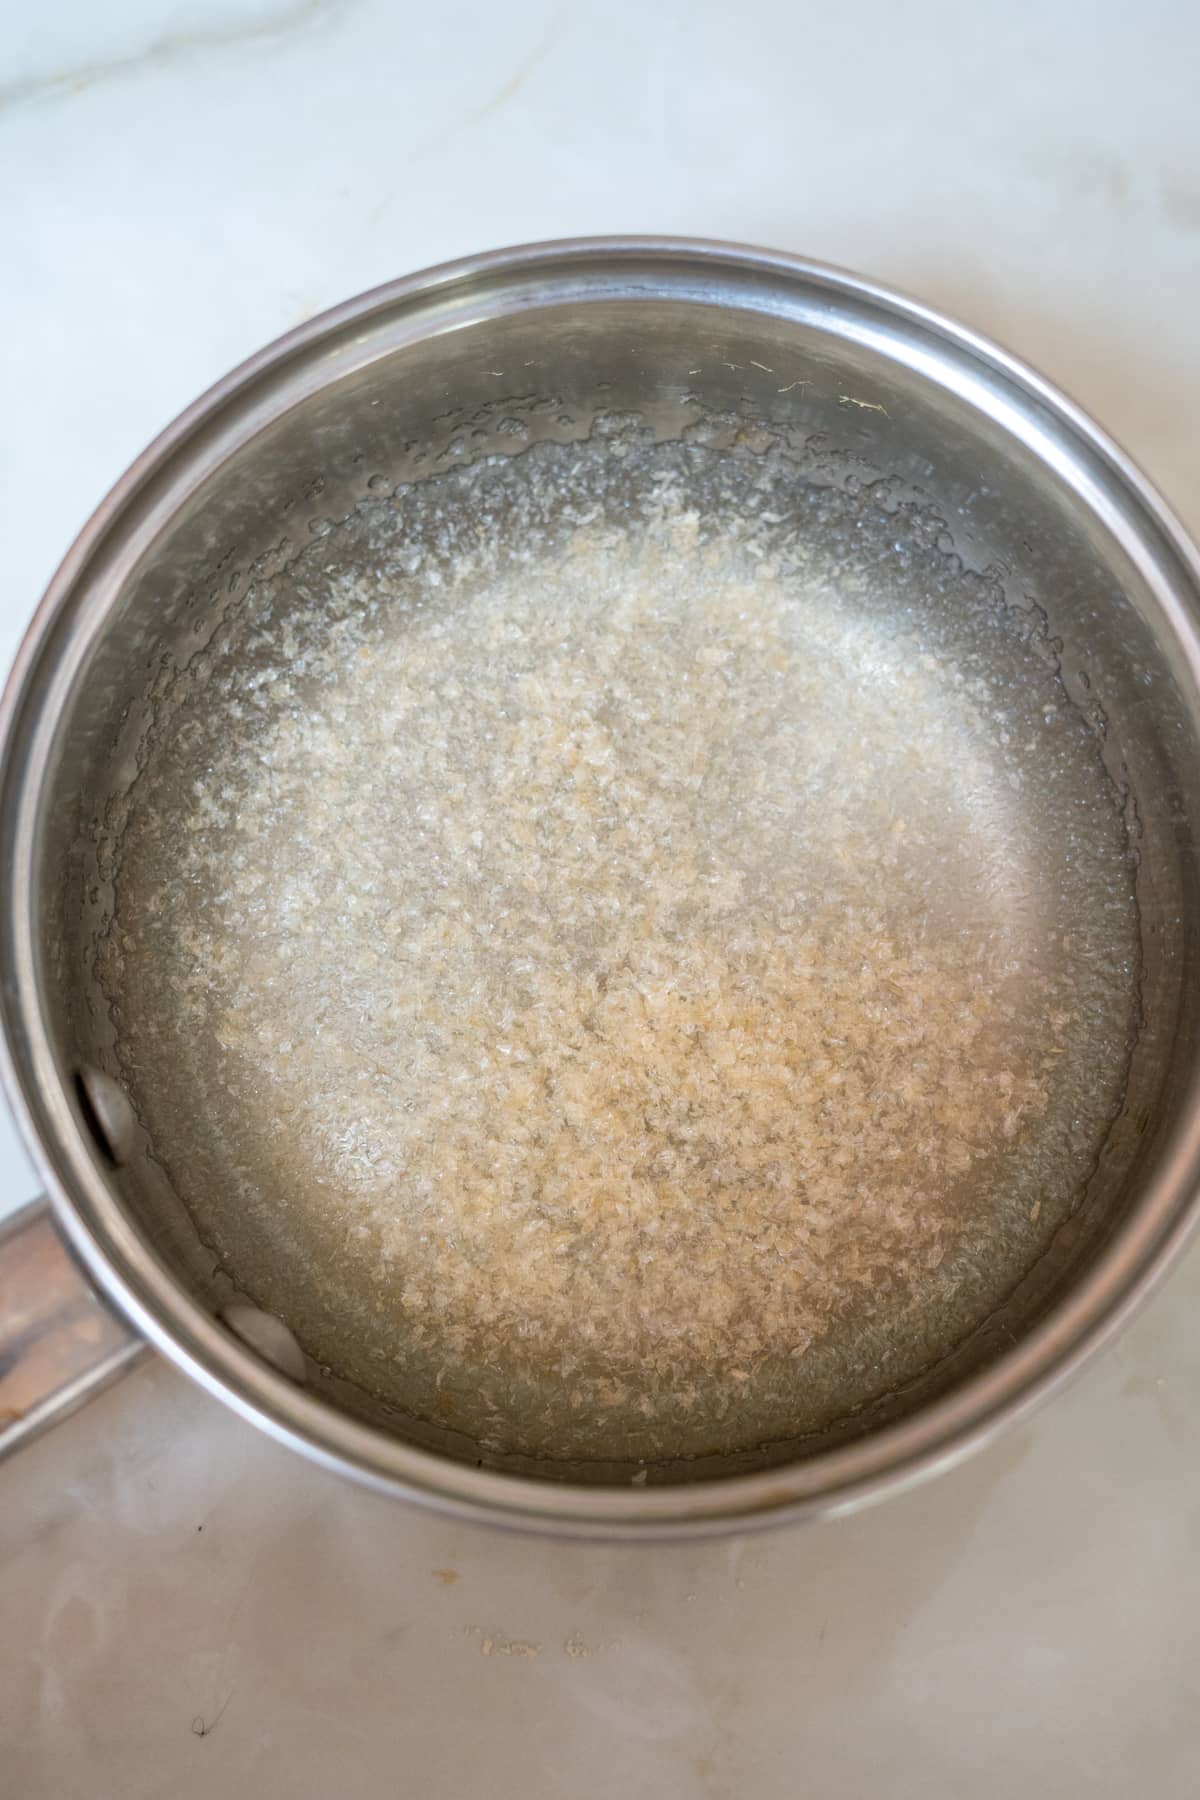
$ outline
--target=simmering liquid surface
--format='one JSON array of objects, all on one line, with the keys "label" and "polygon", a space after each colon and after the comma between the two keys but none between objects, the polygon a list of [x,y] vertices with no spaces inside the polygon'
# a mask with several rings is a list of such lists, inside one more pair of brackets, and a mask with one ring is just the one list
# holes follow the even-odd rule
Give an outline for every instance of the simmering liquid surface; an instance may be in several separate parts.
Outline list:
[{"label": "simmering liquid surface", "polygon": [[694,1454],[816,1427],[919,1373],[1005,1298],[1074,1205],[1119,1104],[1136,1013],[1137,927],[1127,835],[1095,734],[1068,702],[1034,615],[1012,611],[993,581],[966,572],[922,515],[803,486],[774,459],[647,444],[618,435],[462,469],[370,503],[231,611],[164,706],[130,815],[101,966],[128,1083],[158,1156],[207,1240],[248,1294],[287,1319],[316,1358],[369,1390],[504,1452],[646,1458]]}]

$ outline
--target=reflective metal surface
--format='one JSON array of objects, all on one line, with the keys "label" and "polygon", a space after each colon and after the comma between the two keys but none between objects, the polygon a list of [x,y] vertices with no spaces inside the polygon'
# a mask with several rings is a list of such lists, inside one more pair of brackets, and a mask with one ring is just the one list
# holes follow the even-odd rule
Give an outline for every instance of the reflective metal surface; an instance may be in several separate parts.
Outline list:
[{"label": "reflective metal surface", "polygon": [[98,1393],[144,1351],[146,1344],[97,1298],[79,1271],[56,1229],[46,1203],[35,1200],[0,1223],[0,1459],[15,1451]]},{"label": "reflective metal surface", "polygon": [[[63,563],[23,648],[5,699],[0,839],[10,883],[0,954],[10,1091],[65,1230],[116,1304],[177,1363],[247,1417],[332,1467],[460,1511],[572,1533],[676,1534],[849,1507],[955,1460],[1054,1386],[1118,1324],[1166,1266],[1192,1220],[1198,1168],[1195,821],[1200,803],[1200,568],[1183,535],[1139,474],[1071,405],[992,345],[870,284],[786,258],[707,245],[630,240],[548,246],[472,259],[374,292],[314,321],[235,372],[163,435],[106,501]],[[157,694],[200,643],[216,608],[361,498],[373,477],[401,478],[504,447],[514,413],[544,437],[581,436],[598,410],[635,409],[671,437],[705,414],[735,433],[764,425],[793,434],[825,481],[866,489],[875,478],[939,507],[964,558],[999,572],[1014,605],[1036,608],[1073,699],[1099,709],[1110,773],[1125,788],[1138,845],[1144,1020],[1125,1107],[1075,1218],[1008,1306],[923,1388],[805,1455],[670,1486],[604,1486],[476,1468],[462,1446],[418,1447],[334,1387],[300,1390],[267,1367],[215,1320],[231,1293],[142,1144],[118,1172],[97,1152],[74,1091],[77,1064],[107,1062],[112,1030],[89,989],[88,944],[110,874],[95,848],[118,823]]]}]

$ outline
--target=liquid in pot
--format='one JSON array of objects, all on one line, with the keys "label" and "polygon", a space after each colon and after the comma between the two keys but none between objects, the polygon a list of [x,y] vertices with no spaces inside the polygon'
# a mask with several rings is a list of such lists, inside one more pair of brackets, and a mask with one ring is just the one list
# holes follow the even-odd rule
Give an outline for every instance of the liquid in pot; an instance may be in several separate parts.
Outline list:
[{"label": "liquid in pot", "polygon": [[1137,923],[1127,831],[1094,728],[1070,705],[1034,615],[1013,610],[996,580],[966,571],[925,514],[801,483],[785,459],[650,442],[621,427],[447,473],[369,502],[230,610],[162,708],[121,847],[114,916],[99,956],[123,1070],[156,1152],[202,1233],[243,1288],[290,1323],[314,1358],[414,1415],[457,1427],[492,1454],[655,1460],[746,1447],[818,1428],[919,1375],[1001,1303],[1075,1206],[1119,1106],[1136,1023]]}]

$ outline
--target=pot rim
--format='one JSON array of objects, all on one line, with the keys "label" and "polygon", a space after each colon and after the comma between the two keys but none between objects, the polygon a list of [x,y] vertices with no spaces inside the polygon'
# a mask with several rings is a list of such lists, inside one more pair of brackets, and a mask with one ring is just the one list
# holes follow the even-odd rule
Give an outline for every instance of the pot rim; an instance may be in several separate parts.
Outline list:
[{"label": "pot rim", "polygon": [[[101,551],[130,529],[139,499],[198,434],[260,382],[338,336],[465,281],[484,281],[498,295],[506,278],[537,275],[548,284],[541,305],[553,302],[555,281],[599,261],[618,284],[605,297],[621,297],[620,268],[652,261],[671,269],[763,277],[874,309],[901,346],[932,339],[945,359],[945,374],[970,366],[999,381],[1102,466],[1124,501],[1123,511],[1083,496],[1150,581],[1191,682],[1193,706],[1200,711],[1200,554],[1140,468],[1080,408],[1034,370],[983,336],[879,283],[805,258],[701,239],[635,236],[568,239],[470,255],[388,283],[324,311],[249,358],[208,389],[148,446],[100,503],[64,557],[29,625],[0,700],[0,851],[6,856],[10,903],[0,924],[0,1074],[25,1143],[44,1180],[60,1226],[103,1292],[177,1366],[243,1417],[321,1464],[371,1485],[465,1517],[583,1537],[680,1538],[848,1511],[955,1464],[1056,1390],[1123,1325],[1171,1267],[1196,1223],[1200,1167],[1200,1074],[1194,1072],[1181,1122],[1131,1214],[1070,1293],[1030,1332],[983,1370],[909,1416],[832,1450],[766,1471],[663,1486],[599,1487],[498,1473],[422,1450],[350,1417],[280,1377],[224,1330],[169,1272],[125,1215],[69,1102],[42,1007],[33,901],[39,814],[56,719],[68,694],[69,674],[49,653],[53,632]],[[262,426],[246,415],[241,442]],[[191,471],[196,483],[211,472],[211,463]]]}]

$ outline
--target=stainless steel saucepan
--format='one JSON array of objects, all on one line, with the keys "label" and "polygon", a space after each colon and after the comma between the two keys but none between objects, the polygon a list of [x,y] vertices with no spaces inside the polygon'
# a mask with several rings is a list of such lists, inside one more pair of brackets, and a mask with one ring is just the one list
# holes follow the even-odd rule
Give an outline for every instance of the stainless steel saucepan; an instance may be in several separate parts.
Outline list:
[{"label": "stainless steel saucepan", "polygon": [[[869,282],[789,257],[717,244],[631,239],[566,242],[473,257],[375,290],[294,331],[223,380],[157,439],[106,499],[65,558],[23,644],[5,696],[0,794],[0,986],[8,1092],[50,1198],[11,1221],[0,1241],[0,1447],[11,1447],[108,1380],[147,1340],[245,1418],[331,1468],[460,1514],[571,1535],[676,1536],[846,1510],[956,1461],[1057,1386],[1126,1319],[1174,1258],[1195,1216],[1200,1163],[1200,561],[1177,523],[1132,463],[1071,403],[1007,354],[963,328]],[[913,613],[913,573],[949,557],[972,603],[1010,612],[1058,699],[1038,706],[1081,722],[1121,820],[1136,907],[1136,1027],[1109,1125],[1065,1209],[1020,1274],[954,1345],[902,1379],[887,1371],[846,1415],[756,1437],[719,1411],[705,1453],[666,1460],[498,1451],[450,1418],[420,1417],[333,1360],[303,1318],[280,1319],[251,1270],[226,1264],[161,1154],[117,1050],[121,1018],[97,973],[121,843],[169,697],[217,628],[321,542],[330,580],[376,541],[345,523],[452,470],[550,445],[578,445],[613,418],[645,442],[772,458],[773,480],[825,498],[810,509],[814,534],[878,544],[882,581],[894,549],[899,610]],[[1021,895],[1037,888],[1046,820],[1029,826]],[[1037,800],[1013,777],[1014,843]]]}]

